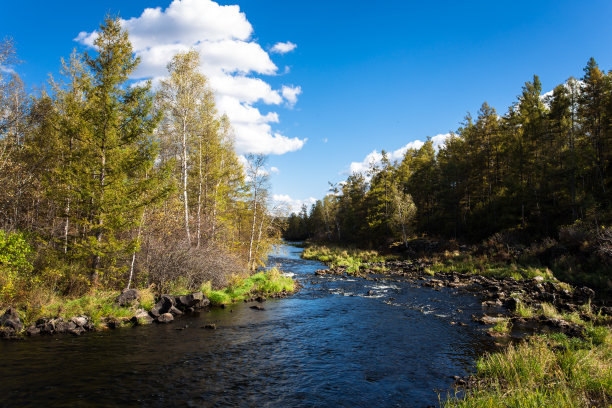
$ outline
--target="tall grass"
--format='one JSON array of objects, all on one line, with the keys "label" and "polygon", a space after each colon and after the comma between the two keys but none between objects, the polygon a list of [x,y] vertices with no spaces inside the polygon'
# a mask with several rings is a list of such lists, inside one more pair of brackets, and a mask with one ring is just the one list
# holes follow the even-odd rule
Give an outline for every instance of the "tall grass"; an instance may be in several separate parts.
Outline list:
[{"label": "tall grass", "polygon": [[612,401],[612,351],[610,329],[606,327],[593,327],[585,332],[585,339],[569,338],[562,334],[534,337],[517,345],[510,345],[503,351],[486,355],[477,362],[477,386],[462,397],[453,397],[442,403],[446,407],[577,407],[606,406]]}]

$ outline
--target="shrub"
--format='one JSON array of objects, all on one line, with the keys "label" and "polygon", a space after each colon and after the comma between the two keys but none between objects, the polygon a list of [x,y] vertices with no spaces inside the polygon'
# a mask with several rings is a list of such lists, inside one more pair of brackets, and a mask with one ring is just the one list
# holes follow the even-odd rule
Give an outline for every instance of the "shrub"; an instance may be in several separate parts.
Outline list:
[{"label": "shrub", "polygon": [[10,301],[16,294],[19,287],[28,283],[32,269],[32,265],[29,260],[32,249],[24,237],[22,233],[10,233],[0,230],[0,299]]}]

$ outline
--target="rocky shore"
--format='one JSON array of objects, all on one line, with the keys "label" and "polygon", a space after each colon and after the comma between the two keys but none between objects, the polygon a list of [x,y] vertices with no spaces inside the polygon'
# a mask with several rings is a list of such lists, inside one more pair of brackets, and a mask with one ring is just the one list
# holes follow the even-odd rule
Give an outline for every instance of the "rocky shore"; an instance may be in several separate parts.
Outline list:
[{"label": "rocky shore", "polygon": [[[176,295],[164,294],[159,296],[153,307],[146,311],[140,303],[140,292],[135,289],[130,289],[123,292],[115,298],[115,306],[131,310],[130,317],[119,318],[115,317],[103,317],[97,326],[90,316],[83,315],[75,316],[65,319],[59,316],[51,317],[41,317],[34,322],[26,326],[20,316],[18,311],[13,307],[8,307],[0,317],[0,339],[23,339],[25,335],[30,337],[44,335],[67,334],[78,336],[91,331],[115,329],[124,326],[135,326],[155,323],[166,324],[171,322],[183,315],[194,313],[213,306],[208,298],[201,292],[196,292],[185,295]],[[265,294],[254,292],[243,302],[263,302],[268,298],[284,298],[290,296],[300,289],[296,281],[295,291],[283,291]],[[225,308],[226,304],[222,304],[218,307]],[[260,306],[255,306],[260,310],[265,310]]]},{"label": "rocky shore", "polygon": [[148,311],[141,307],[139,290],[130,289],[122,292],[115,300],[115,305],[133,310],[132,317],[126,318],[107,317],[103,318],[99,325],[95,325],[90,316],[81,315],[65,319],[59,316],[53,317],[41,317],[26,327],[15,308],[9,307],[0,318],[0,338],[16,339],[23,338],[23,334],[30,336],[61,334],[81,335],[86,332],[98,330],[114,329],[126,325],[141,325],[155,323],[171,323],[175,318],[187,313],[191,313],[209,306],[210,302],[202,292],[196,292],[186,295],[161,295],[153,307]]},{"label": "rocky shore", "polygon": [[[433,274],[430,270],[431,262],[414,260],[370,263],[350,274],[367,280],[408,281],[423,287],[428,287],[438,290],[445,287],[476,293],[481,299],[484,313],[479,316],[473,315],[472,320],[488,325],[494,325],[503,319],[509,322],[515,328],[524,328],[531,331],[557,331],[572,336],[580,336],[583,330],[583,325],[563,318],[563,315],[574,314],[584,322],[592,321],[599,316],[605,318],[612,316],[612,308],[597,299],[593,290],[586,287],[574,288],[567,284],[538,276],[532,279],[517,280],[511,277],[497,278],[474,274],[454,272],[441,272]],[[321,269],[314,272],[318,275],[330,274],[342,276],[347,274],[347,268],[342,266],[329,269]],[[553,307],[555,314],[536,313],[549,305]],[[520,309],[537,311],[528,316],[520,313]]]}]

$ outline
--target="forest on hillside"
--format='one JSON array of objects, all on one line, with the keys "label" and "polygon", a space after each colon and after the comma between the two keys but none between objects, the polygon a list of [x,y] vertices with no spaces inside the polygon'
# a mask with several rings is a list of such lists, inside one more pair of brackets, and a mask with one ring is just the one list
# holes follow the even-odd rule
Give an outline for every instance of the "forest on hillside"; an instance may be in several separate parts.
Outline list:
[{"label": "forest on hillside", "polygon": [[461,125],[437,152],[430,138],[418,149],[408,149],[401,161],[391,162],[385,152],[380,163],[373,163],[367,173],[353,173],[343,182],[331,186],[330,193],[311,207],[289,217],[283,237],[290,240],[309,240],[370,248],[386,248],[394,242],[406,242],[411,236],[426,236],[468,243],[487,242],[507,249],[524,247],[538,243],[542,252],[556,252],[562,255],[545,261],[572,274],[587,269],[598,273],[601,281],[609,283],[612,278],[612,178],[610,171],[612,160],[612,70],[605,74],[592,57],[584,69],[583,78],[571,78],[544,95],[538,76],[525,83],[515,103],[502,116],[485,102],[475,118],[468,114]]},{"label": "forest on hillside", "polygon": [[[199,68],[200,58],[194,50],[176,55],[168,66],[168,75],[155,90],[150,82],[136,82],[129,78],[140,61],[134,56],[128,35],[117,18],[107,17],[100,29],[93,53],[73,53],[68,60],[62,60],[60,77],[50,79],[47,89],[30,93],[14,70],[0,70],[0,270],[0,304],[37,297],[44,304],[43,294],[79,295],[98,288],[146,287],[153,284],[160,293],[167,293],[175,287],[198,288],[205,282],[212,282],[213,287],[225,286],[230,277],[259,267],[279,235],[274,219],[269,215],[265,156],[249,155],[242,162],[234,150],[232,127],[227,117],[216,111],[213,92]],[[6,38],[0,44],[0,65],[18,67],[18,56],[11,40]]]}]

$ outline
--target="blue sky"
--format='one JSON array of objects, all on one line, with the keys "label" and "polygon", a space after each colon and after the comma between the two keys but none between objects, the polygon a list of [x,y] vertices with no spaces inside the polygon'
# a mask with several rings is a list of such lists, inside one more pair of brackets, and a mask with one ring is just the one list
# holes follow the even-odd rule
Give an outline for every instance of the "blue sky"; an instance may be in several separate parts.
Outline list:
[{"label": "blue sky", "polygon": [[[33,89],[44,85],[48,73],[58,73],[60,57],[68,57],[72,49],[87,50],[87,35],[94,31],[107,12],[117,13],[125,20],[134,19],[130,27],[140,31],[141,52],[157,46],[190,46],[205,43],[209,46],[203,57],[215,84],[222,88],[219,105],[236,116],[239,148],[279,153],[270,155],[269,164],[279,170],[271,174],[273,195],[290,197],[294,205],[311,197],[320,198],[327,192],[328,181],[339,182],[374,150],[396,151],[409,143],[455,130],[467,112],[475,113],[485,100],[503,114],[519,93],[524,82],[539,74],[546,92],[571,76],[580,77],[588,58],[594,56],[604,70],[612,69],[612,1],[419,2],[403,1],[362,2],[350,1],[296,1],[246,0],[242,1],[176,0],[173,8],[184,11],[174,28],[168,26],[170,1],[26,1],[5,3],[0,6],[0,36],[12,35],[23,63],[16,69]],[[144,9],[160,7],[153,30],[145,30]],[[156,76],[163,61],[147,58],[142,72]],[[271,52],[273,45],[290,41],[298,47],[284,54]],[[190,32],[181,29],[181,20],[194,24]],[[295,101],[285,90],[297,92]],[[239,9],[217,7],[238,4]],[[74,40],[82,32],[81,42]],[[207,18],[208,13],[221,13]]]}]

